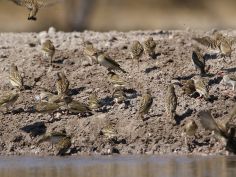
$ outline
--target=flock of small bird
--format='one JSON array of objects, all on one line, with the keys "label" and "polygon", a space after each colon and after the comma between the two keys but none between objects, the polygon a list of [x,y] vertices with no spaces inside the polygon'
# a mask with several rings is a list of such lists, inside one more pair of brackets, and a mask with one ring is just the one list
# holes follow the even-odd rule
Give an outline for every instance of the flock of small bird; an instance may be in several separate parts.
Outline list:
[{"label": "flock of small bird", "polygon": [[[57,93],[56,95],[47,91],[42,91],[39,96],[39,101],[34,107],[36,112],[41,113],[50,113],[54,119],[54,112],[61,108],[65,109],[67,113],[85,114],[89,114],[102,106],[95,92],[90,95],[88,104],[83,103],[73,99],[68,93],[70,83],[66,76],[63,72],[58,72],[57,75],[56,85]],[[115,72],[127,73],[117,62],[104,52],[97,49],[94,46],[90,41],[85,41],[83,53],[88,59],[91,64],[99,64],[108,70],[109,81],[113,84],[114,88],[113,98],[117,104],[125,102],[125,95],[124,90],[127,83]],[[192,53],[192,62],[195,68],[198,73],[191,80],[182,81],[182,88],[185,94],[191,95],[196,92],[207,101],[210,100],[208,84],[203,77],[206,77],[211,66],[206,64],[206,58],[200,45],[194,45]],[[231,146],[234,139],[235,127],[230,124],[231,120],[236,116],[236,107],[234,107],[230,116],[225,122],[221,123],[216,122],[212,116],[210,111],[200,111],[198,115],[201,123],[204,128],[211,131],[227,140],[227,146]],[[215,32],[212,37],[207,36],[193,39],[202,45],[218,51],[225,61],[227,57],[231,57],[233,41],[218,32]],[[25,89],[22,75],[15,64],[12,64],[10,69],[9,80],[11,84],[16,90],[10,93],[3,95],[0,99],[0,107],[5,106],[7,111],[14,105],[20,95],[20,92]],[[156,54],[155,50],[156,46],[156,41],[151,37],[150,37],[142,43],[134,40],[130,47],[130,55],[133,62],[137,60],[139,72],[139,65],[140,59],[144,53],[151,58],[155,58]],[[71,146],[71,137],[66,134],[66,132],[52,132],[52,133],[43,137],[38,143],[49,141],[58,146],[58,155],[63,155]],[[178,99],[175,93],[174,83],[167,86],[165,97],[165,106],[166,112],[170,120],[175,124],[176,118],[176,109],[178,105]],[[10,0],[19,5],[26,6],[30,11],[28,19],[31,20],[36,20],[36,16],[38,9],[53,1],[39,0]],[[153,97],[150,90],[147,88],[142,94],[141,104],[140,104],[137,117],[141,120],[145,121],[147,119],[147,115],[153,104]],[[52,40],[47,40],[42,43],[42,50],[49,59],[49,63],[53,68],[53,60],[56,50]],[[195,121],[192,119],[185,123],[184,132],[187,136],[194,136],[198,128],[198,127]],[[223,77],[223,82],[226,84],[231,84],[235,92],[236,80],[236,76],[230,74],[225,72],[220,72],[219,75]],[[103,134],[108,134],[111,138],[115,133],[109,126],[107,129],[103,129]]]}]

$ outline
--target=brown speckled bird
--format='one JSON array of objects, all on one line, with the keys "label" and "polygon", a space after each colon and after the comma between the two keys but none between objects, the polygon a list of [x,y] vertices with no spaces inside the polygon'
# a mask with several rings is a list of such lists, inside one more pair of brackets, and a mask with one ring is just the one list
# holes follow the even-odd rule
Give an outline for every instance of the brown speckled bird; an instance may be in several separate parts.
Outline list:
[{"label": "brown speckled bird", "polygon": [[98,61],[97,59],[98,55],[99,52],[98,51],[93,45],[90,41],[88,41],[84,42],[84,44],[83,55],[88,58],[91,64],[96,63],[97,65]]},{"label": "brown speckled bird", "polygon": [[153,103],[153,99],[151,93],[151,92],[148,88],[146,92],[146,93],[143,94],[141,99],[141,103],[139,107],[138,114],[141,119],[144,120],[144,115],[146,115],[149,111]]},{"label": "brown speckled bird", "polygon": [[153,39],[153,37],[149,37],[146,41],[145,40],[143,44],[144,48],[144,52],[149,56],[153,58],[155,58],[155,56],[156,52],[155,54],[156,43]]},{"label": "brown speckled bird", "polygon": [[73,100],[71,97],[65,97],[64,100],[66,104],[68,111],[72,112],[73,113],[80,113],[82,114],[87,113],[91,113],[91,110],[87,104],[82,103],[78,101]]},{"label": "brown speckled bird", "polygon": [[4,106],[5,108],[6,106],[6,111],[8,112],[10,107],[13,107],[14,104],[17,100],[19,96],[19,93],[13,92],[6,92],[8,93],[3,93],[5,94],[1,96],[0,99],[0,107]]},{"label": "brown speckled bird", "polygon": [[96,93],[95,92],[93,93],[89,96],[89,101],[88,105],[89,103],[89,107],[91,110],[95,109],[99,109],[101,106],[101,104]]},{"label": "brown speckled bird", "polygon": [[58,110],[61,106],[60,104],[56,103],[42,102],[37,103],[34,107],[35,111],[39,113],[45,113],[43,114],[47,113],[50,114],[53,119],[54,117],[54,112]]},{"label": "brown speckled bird", "polygon": [[200,94],[200,98],[201,97],[203,96],[207,101],[209,98],[209,89],[208,82],[206,80],[199,76],[197,76],[193,78],[196,91]]},{"label": "brown speckled bird", "polygon": [[196,90],[195,89],[194,81],[191,79],[187,80],[183,80],[182,83],[183,86],[182,87],[183,93],[189,95],[193,94]]},{"label": "brown speckled bird", "polygon": [[130,50],[132,61],[133,63],[133,60],[137,60],[138,62],[138,71],[139,69],[139,62],[142,55],[143,55],[144,49],[142,45],[139,41],[134,41],[131,46]]},{"label": "brown speckled bird", "polygon": [[42,43],[42,50],[47,57],[50,58],[50,65],[52,65],[53,58],[55,53],[55,49],[56,50],[54,45],[52,41],[50,40],[46,40],[46,41]]},{"label": "brown speckled bird", "polygon": [[195,136],[196,130],[197,132],[198,127],[195,121],[191,119],[189,120],[185,123],[185,124],[182,136],[184,136],[185,140],[185,144],[187,144],[187,140],[188,136]]},{"label": "brown speckled bird", "polygon": [[115,88],[124,88],[126,83],[125,81],[116,74],[113,72],[109,72],[108,75],[108,80],[112,83]]},{"label": "brown speckled bird", "polygon": [[198,113],[198,117],[200,118],[200,122],[205,129],[208,130],[213,131],[216,136],[220,137],[221,140],[223,138],[224,141],[227,140],[229,144],[230,142],[234,137],[235,129],[235,127],[230,126],[228,122],[226,122],[231,119],[227,119],[227,121],[222,122],[216,122],[214,118],[213,118],[210,110],[203,110]]},{"label": "brown speckled bird", "polygon": [[26,7],[29,11],[28,20],[37,20],[36,16],[40,8],[47,6],[60,1],[61,0],[9,0],[20,6],[22,6]]},{"label": "brown speckled bird", "polygon": [[126,94],[125,94],[123,89],[121,88],[116,88],[113,93],[112,95],[114,99],[115,103],[116,103],[120,104],[124,102],[126,98]]},{"label": "brown speckled bird", "polygon": [[205,67],[205,59],[200,49],[201,48],[195,47],[194,46],[194,50],[192,52],[192,61],[195,67],[195,69],[200,71],[200,75],[204,75],[206,74]]},{"label": "brown speckled bird", "polygon": [[114,60],[109,56],[103,53],[100,53],[98,57],[98,63],[103,66],[107,68],[109,71],[116,70],[123,71],[121,72],[126,73],[126,71],[120,67],[120,65]]},{"label": "brown speckled bird", "polygon": [[165,96],[165,104],[166,112],[169,117],[171,121],[173,121],[176,115],[177,101],[177,97],[175,93],[175,89],[173,84],[169,84],[167,87],[167,92]]},{"label": "brown speckled bird", "polygon": [[62,72],[58,72],[57,74],[56,87],[58,94],[59,95],[63,96],[67,95],[69,87],[69,82],[64,73]]},{"label": "brown speckled bird", "polygon": [[12,85],[12,86],[17,88],[20,89],[23,87],[23,79],[20,72],[18,70],[17,66],[15,64],[11,64],[9,77],[10,81],[10,82]]}]

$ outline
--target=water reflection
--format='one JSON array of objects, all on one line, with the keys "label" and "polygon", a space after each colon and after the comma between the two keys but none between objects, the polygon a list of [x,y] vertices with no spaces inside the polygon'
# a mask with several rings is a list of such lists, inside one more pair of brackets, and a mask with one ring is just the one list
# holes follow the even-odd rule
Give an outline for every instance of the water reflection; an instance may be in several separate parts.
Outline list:
[{"label": "water reflection", "polygon": [[61,158],[47,157],[0,157],[0,177],[77,177],[106,177],[104,176],[120,177],[181,177],[185,176],[192,177],[212,176],[217,177],[228,177],[235,176],[236,172],[236,157],[232,156],[228,157],[222,156],[210,156],[206,157],[194,156],[156,156],[122,157],[81,157],[83,158],[74,157]]}]

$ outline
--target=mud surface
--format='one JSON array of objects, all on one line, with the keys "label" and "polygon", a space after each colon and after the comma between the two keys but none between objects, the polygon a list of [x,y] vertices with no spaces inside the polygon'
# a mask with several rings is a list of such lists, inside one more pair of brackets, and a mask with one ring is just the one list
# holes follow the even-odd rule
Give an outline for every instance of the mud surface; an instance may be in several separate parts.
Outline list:
[{"label": "mud surface", "polygon": [[[211,35],[212,31],[207,32],[186,30],[186,31],[143,31],[124,33],[117,32],[101,33],[92,32],[76,33],[51,32],[48,36],[54,42],[57,49],[53,69],[49,68],[48,61],[44,60],[39,43],[39,34],[35,33],[0,33],[0,86],[1,94],[12,89],[8,79],[9,67],[11,63],[15,63],[24,74],[25,85],[30,86],[20,96],[16,103],[12,113],[0,114],[0,154],[22,154],[48,155],[56,153],[49,143],[36,144],[45,132],[66,130],[67,134],[72,136],[72,146],[69,154],[108,154],[113,152],[123,154],[212,154],[226,154],[225,145],[201,127],[197,115],[198,111],[204,109],[212,109],[213,114],[217,121],[225,119],[234,105],[235,98],[222,91],[224,88],[220,82],[222,78],[215,74],[223,68],[235,73],[235,52],[232,53],[231,59],[227,58],[226,63],[216,55],[216,51],[205,50],[208,55],[212,56],[206,63],[211,66],[209,71],[210,76],[205,78],[209,80],[211,100],[207,101],[183,94],[181,87],[177,84],[175,85],[176,93],[178,97],[177,118],[177,125],[172,125],[165,112],[164,102],[165,88],[168,83],[189,79],[196,74],[191,61],[191,45],[195,43],[190,38],[198,36]],[[54,121],[49,121],[51,118],[49,114],[40,114],[29,111],[36,102],[34,97],[40,92],[40,88],[47,88],[55,92],[55,73],[62,70],[65,72],[70,82],[70,93],[74,99],[87,103],[91,92],[96,91],[103,104],[103,108],[89,116],[66,114],[62,111],[56,112]],[[121,104],[115,104],[112,95],[114,88],[107,78],[107,70],[99,65],[90,65],[82,53],[82,44],[85,39],[93,42],[95,47],[105,51],[129,73],[125,74],[116,72],[128,82],[126,89],[127,100]],[[145,41],[151,35],[157,42],[156,59],[151,59],[147,56],[143,55],[139,73],[136,63],[132,64],[129,53],[129,47],[132,41],[136,40]],[[146,115],[147,121],[137,119],[137,113],[142,93],[142,88],[150,88],[154,99],[153,105],[148,115]],[[184,136],[182,136],[183,126],[188,119],[194,119],[199,127],[195,137],[189,137],[186,145]],[[117,141],[109,141],[100,133],[101,129],[110,123],[114,124],[117,132]],[[221,31],[229,36],[236,36],[236,31]],[[45,75],[32,87],[36,78],[45,73]],[[227,88],[229,92],[232,88]]]}]

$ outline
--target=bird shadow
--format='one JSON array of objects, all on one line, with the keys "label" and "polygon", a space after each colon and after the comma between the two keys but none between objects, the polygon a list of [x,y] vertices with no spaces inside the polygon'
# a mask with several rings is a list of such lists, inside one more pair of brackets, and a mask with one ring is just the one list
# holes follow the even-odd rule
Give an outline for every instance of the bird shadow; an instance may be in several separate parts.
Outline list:
[{"label": "bird shadow", "polygon": [[33,137],[37,137],[36,136],[44,134],[46,131],[47,127],[46,127],[44,122],[35,122],[35,123],[28,125],[25,126],[19,129],[27,133],[30,133]]},{"label": "bird shadow", "polygon": [[179,76],[173,79],[180,80],[188,80],[195,76],[195,74],[191,74],[187,76]]},{"label": "bird shadow", "polygon": [[69,89],[68,94],[68,96],[71,96],[76,95],[85,90],[86,87],[81,87],[77,88]]},{"label": "bird shadow", "polygon": [[180,125],[183,120],[188,117],[192,115],[193,111],[192,109],[188,108],[184,113],[180,115],[176,115],[175,120],[177,125]]},{"label": "bird shadow", "polygon": [[230,73],[235,72],[236,72],[236,67],[234,67],[232,68],[222,69],[222,70]]},{"label": "bird shadow", "polygon": [[126,98],[132,100],[130,99],[134,99],[137,98],[138,94],[139,93],[135,90],[133,89],[124,89],[124,91],[126,94]]},{"label": "bird shadow", "polygon": [[218,54],[217,53],[209,54],[207,53],[203,56],[205,60],[213,60],[218,59]]},{"label": "bird shadow", "polygon": [[214,78],[209,80],[208,84],[210,85],[208,86],[216,85],[214,84],[219,84],[221,82],[222,78],[223,77],[216,77]]},{"label": "bird shadow", "polygon": [[158,66],[153,66],[155,67],[147,68],[145,70],[146,75],[147,74],[160,68],[156,67]]},{"label": "bird shadow", "polygon": [[114,104],[114,98],[112,97],[107,96],[107,97],[101,99],[100,102],[102,106],[113,106]]}]

